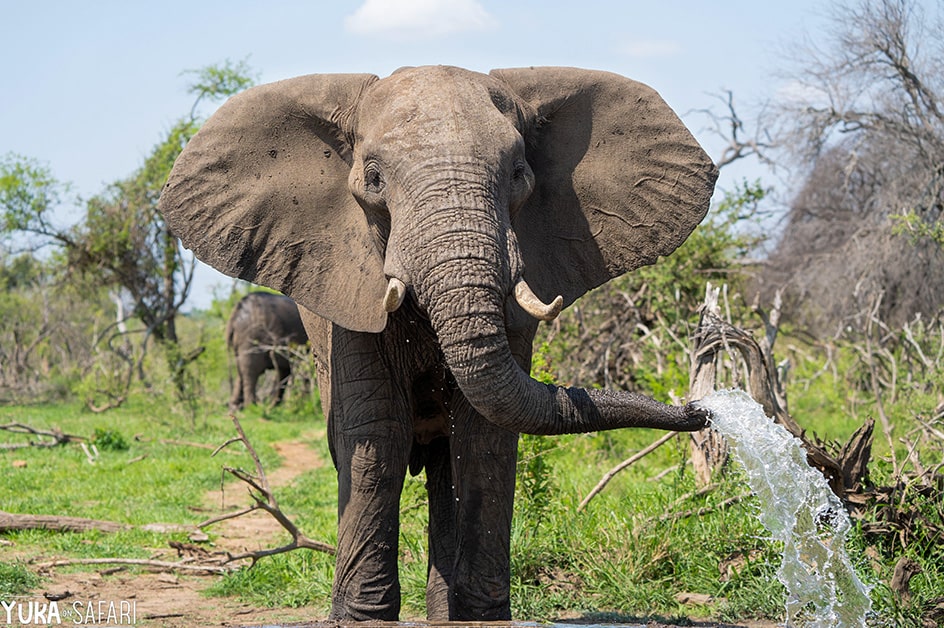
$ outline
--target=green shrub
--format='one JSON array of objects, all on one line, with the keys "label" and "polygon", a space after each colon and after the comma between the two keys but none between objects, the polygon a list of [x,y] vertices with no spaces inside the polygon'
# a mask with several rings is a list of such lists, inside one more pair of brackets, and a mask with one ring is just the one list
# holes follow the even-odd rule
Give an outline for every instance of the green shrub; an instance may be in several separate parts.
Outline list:
[{"label": "green shrub", "polygon": [[114,451],[126,451],[130,447],[127,441],[121,433],[116,430],[96,427],[92,439],[92,443],[101,450]]}]

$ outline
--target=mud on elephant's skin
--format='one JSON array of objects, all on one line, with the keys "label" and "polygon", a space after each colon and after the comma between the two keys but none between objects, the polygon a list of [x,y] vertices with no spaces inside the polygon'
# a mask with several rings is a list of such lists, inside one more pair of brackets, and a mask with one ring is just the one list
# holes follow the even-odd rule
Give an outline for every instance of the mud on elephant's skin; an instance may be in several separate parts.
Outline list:
[{"label": "mud on elephant's skin", "polygon": [[276,370],[269,396],[269,402],[275,405],[281,403],[291,372],[291,361],[286,352],[291,346],[306,344],[308,339],[295,302],[286,296],[263,292],[252,292],[241,299],[235,306],[226,326],[226,343],[234,358],[238,379],[233,385],[229,407],[234,411],[257,402],[256,389],[259,378],[267,370]]},{"label": "mud on elephant's skin", "polygon": [[673,407],[634,393],[565,388],[539,383],[528,375],[537,320],[549,320],[591,288],[676,250],[705,215],[718,170],[674,113],[652,89],[615,74],[570,68],[504,69],[485,74],[438,66],[402,69],[383,80],[371,74],[311,75],[256,87],[232,98],[210,119],[180,155],[161,197],[161,208],[170,227],[199,258],[227,274],[277,289],[297,301],[318,361],[320,389],[339,486],[339,526],[331,618],[338,620],[394,620],[399,615],[398,546],[399,496],[406,472],[426,471],[429,500],[429,565],[426,610],[430,619],[497,620],[510,618],[510,534],[518,433],[555,434],[633,427],[694,431],[705,425],[707,414],[691,405]]}]

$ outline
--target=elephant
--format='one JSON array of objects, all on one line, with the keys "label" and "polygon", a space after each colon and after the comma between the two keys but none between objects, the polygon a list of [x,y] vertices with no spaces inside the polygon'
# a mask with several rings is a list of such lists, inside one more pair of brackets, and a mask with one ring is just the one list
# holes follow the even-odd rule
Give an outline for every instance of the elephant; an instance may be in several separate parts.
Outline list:
[{"label": "elephant", "polygon": [[291,363],[283,349],[290,345],[300,345],[308,342],[307,334],[294,301],[283,295],[264,292],[251,292],[242,298],[235,306],[226,326],[226,342],[235,359],[238,380],[233,387],[229,406],[233,410],[242,409],[244,405],[256,403],[256,387],[259,377],[267,370],[275,370],[277,375],[273,383],[269,397],[273,406],[281,403],[291,371]]},{"label": "elephant", "polygon": [[510,618],[510,544],[518,434],[565,434],[634,427],[692,431],[704,428],[711,415],[694,402],[671,406],[639,393],[560,386],[535,381],[529,374],[535,330],[587,291],[674,251],[706,216],[718,169],[674,112],[652,88],[614,73],[565,67],[528,67],[483,73],[450,66],[404,67],[383,78],[373,74],[312,74],[256,86],[230,98],[215,112],[179,155],[158,202],[168,226],[196,256],[226,274],[277,289],[297,301],[315,354],[330,451],[338,476],[338,535],[330,620],[338,621],[397,620],[400,607],[398,564],[399,497],[407,474],[425,470],[429,518],[426,611],[430,620],[506,620]]}]

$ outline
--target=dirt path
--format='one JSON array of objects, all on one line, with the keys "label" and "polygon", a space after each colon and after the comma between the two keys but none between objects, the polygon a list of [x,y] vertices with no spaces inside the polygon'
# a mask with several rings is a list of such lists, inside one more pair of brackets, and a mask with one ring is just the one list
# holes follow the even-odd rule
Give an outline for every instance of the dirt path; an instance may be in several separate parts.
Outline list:
[{"label": "dirt path", "polygon": [[[107,614],[111,611],[121,620],[133,612],[134,625],[179,628],[268,625],[304,622],[319,616],[320,611],[302,608],[290,609],[264,609],[240,602],[232,598],[206,597],[202,592],[216,582],[216,577],[153,573],[132,574],[121,571],[108,575],[96,572],[61,573],[57,570],[52,572],[38,592],[59,596],[68,592],[68,596],[57,603],[63,624],[70,625],[77,621],[76,615],[81,616],[82,622],[116,626],[116,621],[106,624]],[[213,530],[216,539],[211,551],[238,551],[260,549],[287,542],[288,536],[272,517],[261,511],[215,524]],[[321,467],[325,463],[314,450],[304,443],[293,441],[273,444],[282,459],[282,465],[267,474],[272,488],[286,486],[304,472]],[[232,506],[242,507],[248,504],[244,488],[229,484],[223,498],[223,511]],[[216,489],[205,496],[203,506],[212,516],[221,511],[221,494]]]}]

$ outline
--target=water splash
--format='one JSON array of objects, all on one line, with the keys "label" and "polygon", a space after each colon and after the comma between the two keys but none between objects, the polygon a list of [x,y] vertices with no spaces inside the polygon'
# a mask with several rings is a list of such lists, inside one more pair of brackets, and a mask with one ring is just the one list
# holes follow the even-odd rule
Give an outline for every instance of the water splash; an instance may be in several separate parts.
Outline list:
[{"label": "water splash", "polygon": [[788,626],[807,626],[813,628],[848,628],[864,626],[870,609],[869,589],[857,576],[845,550],[845,539],[850,527],[850,521],[841,503],[829,487],[821,473],[808,465],[800,440],[765,416],[762,406],[741,390],[726,390],[712,393],[697,403],[712,412],[711,427],[720,433],[730,445],[733,456],[744,468],[748,482],[760,505],[759,518],[774,540],[783,543],[783,558],[777,576],[787,589],[786,609]]}]

